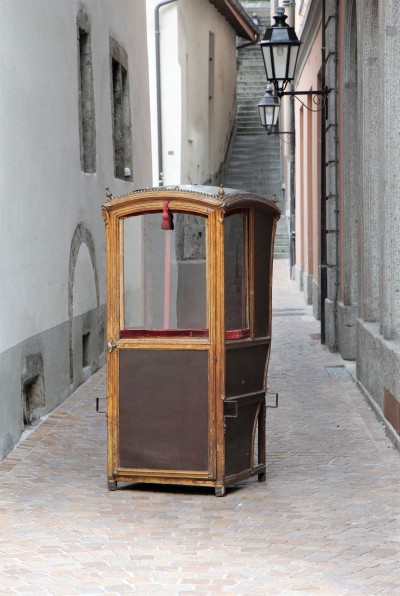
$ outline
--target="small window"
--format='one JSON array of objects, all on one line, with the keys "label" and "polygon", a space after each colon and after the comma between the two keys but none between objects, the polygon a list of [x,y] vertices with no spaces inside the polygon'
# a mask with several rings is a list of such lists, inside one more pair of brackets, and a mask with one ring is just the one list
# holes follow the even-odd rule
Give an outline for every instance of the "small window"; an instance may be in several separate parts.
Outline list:
[{"label": "small window", "polygon": [[78,46],[79,90],[80,137],[81,170],[85,172],[93,174],[96,170],[96,150],[95,127],[95,113],[93,83],[93,74],[90,30],[88,18],[84,11],[80,10],[77,19]]},{"label": "small window", "polygon": [[249,326],[248,273],[248,219],[247,212],[241,212],[230,215],[225,218],[224,229],[224,273],[225,295],[225,330],[227,339],[236,339],[250,336]]},{"label": "small window", "polygon": [[131,118],[127,55],[115,40],[110,39],[111,68],[112,104],[113,137],[114,157],[114,175],[117,178],[132,181],[132,161],[131,152],[132,148],[131,135]]},{"label": "small window", "polygon": [[130,217],[123,220],[124,248],[123,323],[122,337],[151,336],[160,335],[204,337],[208,335],[207,322],[206,263],[206,249],[207,219],[200,215],[177,213],[173,213],[173,230],[162,230],[162,213],[158,212]]}]

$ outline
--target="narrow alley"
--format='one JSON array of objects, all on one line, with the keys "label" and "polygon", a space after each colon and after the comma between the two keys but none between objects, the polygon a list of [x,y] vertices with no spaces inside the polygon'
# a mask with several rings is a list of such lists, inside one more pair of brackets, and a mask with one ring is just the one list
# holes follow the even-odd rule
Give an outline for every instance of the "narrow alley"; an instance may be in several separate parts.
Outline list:
[{"label": "narrow alley", "polygon": [[0,595],[165,594],[323,594],[400,594],[400,510],[399,495],[400,457],[338,355],[331,353],[318,342],[319,325],[288,275],[287,260],[275,260],[272,351],[269,373],[269,390],[279,392],[279,408],[267,410],[267,481],[262,484],[253,479],[228,490],[224,498],[215,498],[213,490],[167,486],[127,486],[108,493],[106,471],[106,415],[95,412],[96,397],[105,397],[105,369],[97,373],[39,425],[0,463]]}]

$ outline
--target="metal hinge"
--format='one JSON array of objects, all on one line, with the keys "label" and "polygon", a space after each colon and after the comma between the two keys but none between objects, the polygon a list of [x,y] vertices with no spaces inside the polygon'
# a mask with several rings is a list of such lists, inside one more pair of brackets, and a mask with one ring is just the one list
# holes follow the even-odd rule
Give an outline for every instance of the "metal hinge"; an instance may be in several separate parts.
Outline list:
[{"label": "metal hinge", "polygon": [[107,342],[107,346],[108,352],[110,352],[111,353],[117,346],[116,342],[112,339],[109,339]]}]

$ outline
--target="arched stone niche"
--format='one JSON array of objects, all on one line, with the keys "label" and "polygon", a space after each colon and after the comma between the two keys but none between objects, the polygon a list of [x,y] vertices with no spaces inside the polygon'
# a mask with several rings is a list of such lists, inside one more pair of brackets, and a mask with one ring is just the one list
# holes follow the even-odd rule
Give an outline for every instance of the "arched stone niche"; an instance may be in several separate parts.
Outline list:
[{"label": "arched stone niche", "polygon": [[71,244],[69,266],[68,293],[69,345],[70,369],[70,383],[74,388],[87,379],[99,366],[99,358],[104,351],[104,325],[102,319],[100,307],[98,274],[97,273],[93,238],[84,222],[80,222],[75,231]]}]

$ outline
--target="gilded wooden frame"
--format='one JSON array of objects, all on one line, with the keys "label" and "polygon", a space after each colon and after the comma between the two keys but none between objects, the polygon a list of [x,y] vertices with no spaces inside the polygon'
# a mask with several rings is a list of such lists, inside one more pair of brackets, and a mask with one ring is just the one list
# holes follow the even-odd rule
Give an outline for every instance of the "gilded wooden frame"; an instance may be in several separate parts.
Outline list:
[{"label": "gilded wooden frame", "polygon": [[[258,466],[227,478],[225,471],[224,407],[225,397],[225,349],[248,345],[244,340],[226,340],[224,324],[224,216],[237,209],[248,209],[249,219],[248,240],[249,262],[248,266],[249,300],[249,321],[251,337],[254,339],[254,208],[267,212],[273,219],[273,238],[280,212],[271,201],[248,193],[218,190],[212,187],[176,187],[144,190],[110,200],[103,207],[107,241],[107,296],[108,310],[107,321],[108,369],[107,373],[108,393],[108,486],[113,491],[119,481],[138,482],[149,482],[214,486],[218,495],[223,494],[226,486],[251,475],[265,475],[265,405],[257,412],[259,449],[263,452]],[[208,471],[133,469],[120,468],[118,459],[119,439],[118,433],[119,349],[207,350],[209,367],[208,389],[209,444]],[[162,211],[164,200],[168,200],[170,210],[207,216],[207,312],[209,337],[189,338],[180,337],[120,339],[119,334],[123,320],[123,251],[122,222],[124,217],[146,212]],[[269,287],[269,331],[271,324],[272,264],[272,248]],[[252,345],[269,342],[271,337],[255,340]]]}]

